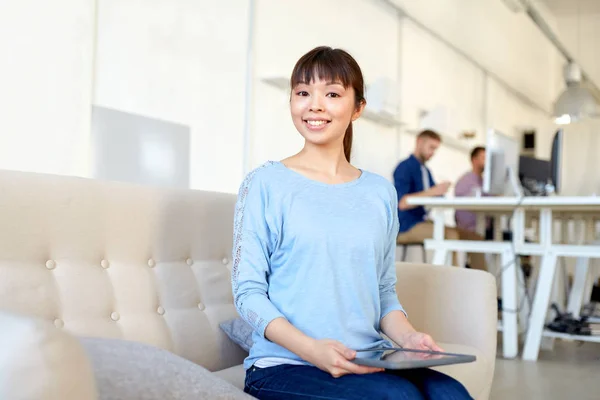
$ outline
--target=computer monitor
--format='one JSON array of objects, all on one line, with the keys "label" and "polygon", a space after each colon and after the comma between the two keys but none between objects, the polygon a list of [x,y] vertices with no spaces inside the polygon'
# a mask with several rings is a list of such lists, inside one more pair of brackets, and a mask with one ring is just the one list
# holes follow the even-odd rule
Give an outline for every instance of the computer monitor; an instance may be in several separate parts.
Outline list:
[{"label": "computer monitor", "polygon": [[552,141],[551,155],[550,160],[540,159],[533,157],[521,155],[519,165],[519,178],[523,188],[527,193],[527,195],[538,196],[545,196],[558,193],[561,189],[561,183],[562,179],[561,172],[562,168],[563,140],[564,131],[560,129],[555,134]]},{"label": "computer monitor", "polygon": [[483,181],[483,192],[494,195],[507,195],[522,196],[522,189],[518,181],[518,177],[520,150],[520,142],[515,138],[505,135],[498,131],[490,128],[487,133],[486,144],[486,156]]},{"label": "computer monitor", "polygon": [[564,134],[562,128],[555,133],[552,144],[550,164],[550,177],[552,184],[554,187],[554,193],[559,193],[561,189],[562,179],[561,175],[562,163],[563,141],[563,136]]},{"label": "computer monitor", "polygon": [[521,185],[527,196],[547,196],[548,183],[551,179],[551,165],[550,161],[529,156],[521,155],[519,163],[519,172],[518,174]]}]

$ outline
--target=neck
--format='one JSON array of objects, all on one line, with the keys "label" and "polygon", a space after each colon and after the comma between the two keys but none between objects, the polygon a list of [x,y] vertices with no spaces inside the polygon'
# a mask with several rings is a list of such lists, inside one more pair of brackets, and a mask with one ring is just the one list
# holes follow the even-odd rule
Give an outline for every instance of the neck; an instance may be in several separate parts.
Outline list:
[{"label": "neck", "polygon": [[421,164],[425,164],[425,162],[416,151],[413,154]]},{"label": "neck", "polygon": [[473,173],[479,176],[481,176],[483,172],[481,169],[477,168],[474,167],[472,170]]},{"label": "neck", "polygon": [[307,142],[298,155],[302,157],[306,163],[306,165],[310,165],[310,168],[323,172],[333,176],[337,174],[341,169],[350,165],[346,159],[344,154],[343,145],[338,145],[322,146],[311,144]]}]

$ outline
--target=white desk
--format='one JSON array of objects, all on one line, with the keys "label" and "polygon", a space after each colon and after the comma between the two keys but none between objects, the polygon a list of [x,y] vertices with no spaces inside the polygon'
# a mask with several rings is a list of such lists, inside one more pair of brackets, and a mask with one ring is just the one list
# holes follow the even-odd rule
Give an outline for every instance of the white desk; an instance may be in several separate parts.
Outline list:
[{"label": "white desk", "polygon": [[[595,218],[600,217],[600,197],[555,197],[526,197],[520,200],[514,197],[479,197],[433,198],[417,197],[408,199],[407,203],[411,205],[423,205],[431,210],[434,223],[434,234],[432,239],[424,241],[426,248],[434,251],[433,264],[444,265],[451,251],[491,253],[500,254],[501,264],[504,268],[501,276],[503,307],[508,310],[515,310],[519,307],[517,292],[517,271],[513,254],[541,256],[541,262],[536,291],[530,316],[527,321],[527,333],[523,355],[525,360],[537,360],[542,336],[556,337],[588,341],[600,342],[598,337],[566,335],[556,333],[544,329],[555,274],[557,257],[578,257],[574,287],[581,286],[587,275],[587,261],[591,258],[600,258],[600,244],[587,244],[595,235]],[[444,209],[466,209],[480,214],[513,214],[512,222],[513,242],[444,240]],[[557,244],[553,239],[553,222],[563,218],[582,218],[586,226],[587,237],[578,244]],[[503,352],[505,357],[512,358],[518,356],[518,324],[517,313],[503,313]],[[525,243],[526,213],[533,214],[539,222],[538,231],[539,243]],[[577,300],[581,306],[581,296],[571,296],[569,308],[575,309]],[[521,316],[523,320],[528,313],[523,310]]]}]

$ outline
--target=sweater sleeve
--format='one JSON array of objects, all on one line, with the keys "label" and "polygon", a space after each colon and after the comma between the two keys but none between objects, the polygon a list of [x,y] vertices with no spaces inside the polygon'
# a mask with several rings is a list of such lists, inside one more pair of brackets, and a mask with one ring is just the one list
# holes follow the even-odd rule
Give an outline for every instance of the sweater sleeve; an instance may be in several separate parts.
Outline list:
[{"label": "sweater sleeve", "polygon": [[389,229],[385,246],[385,250],[379,283],[379,290],[381,310],[380,320],[392,311],[399,310],[406,314],[398,299],[395,286],[397,281],[395,256],[396,254],[396,241],[399,229],[398,214],[396,210],[397,198],[395,191],[392,191],[388,225]]},{"label": "sweater sleeve", "polygon": [[266,326],[273,320],[284,315],[273,305],[268,296],[268,279],[270,271],[270,256],[273,250],[274,236],[267,222],[266,213],[267,204],[265,191],[255,175],[256,171],[249,174],[241,185],[235,210],[234,223],[232,282],[232,287],[235,305],[241,317],[253,327],[264,338]]}]

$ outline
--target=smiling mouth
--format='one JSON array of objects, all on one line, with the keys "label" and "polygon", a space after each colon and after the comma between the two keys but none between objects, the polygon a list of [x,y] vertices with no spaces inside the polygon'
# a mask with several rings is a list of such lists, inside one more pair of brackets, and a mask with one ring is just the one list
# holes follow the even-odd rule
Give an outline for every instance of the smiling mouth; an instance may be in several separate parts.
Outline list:
[{"label": "smiling mouth", "polygon": [[308,120],[306,119],[302,121],[306,122],[305,123],[312,127],[321,127],[331,122],[332,121],[326,120]]}]

